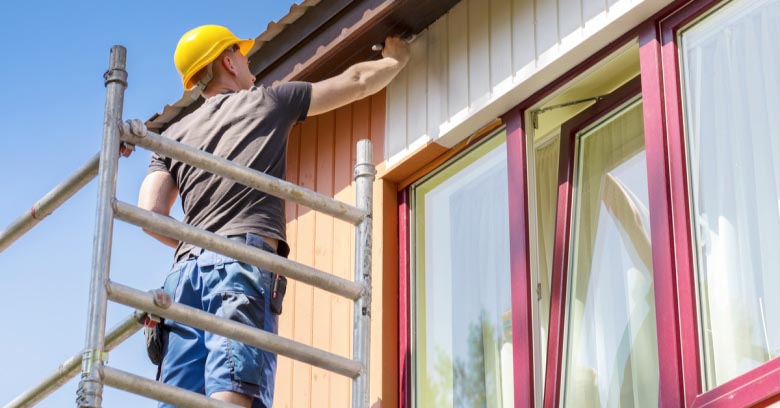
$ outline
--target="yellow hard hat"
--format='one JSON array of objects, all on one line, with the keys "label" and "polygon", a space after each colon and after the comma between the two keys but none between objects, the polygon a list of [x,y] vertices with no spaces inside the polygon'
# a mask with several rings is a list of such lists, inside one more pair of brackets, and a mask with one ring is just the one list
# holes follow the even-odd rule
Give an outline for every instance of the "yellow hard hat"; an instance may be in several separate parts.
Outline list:
[{"label": "yellow hard hat", "polygon": [[205,25],[190,30],[182,36],[177,45],[174,57],[174,61],[178,71],[182,78],[183,85],[185,90],[190,90],[196,85],[193,78],[198,72],[219,57],[222,52],[232,45],[237,44],[242,54],[246,56],[254,45],[254,40],[250,39],[244,40],[238,38],[227,28],[216,25]]}]

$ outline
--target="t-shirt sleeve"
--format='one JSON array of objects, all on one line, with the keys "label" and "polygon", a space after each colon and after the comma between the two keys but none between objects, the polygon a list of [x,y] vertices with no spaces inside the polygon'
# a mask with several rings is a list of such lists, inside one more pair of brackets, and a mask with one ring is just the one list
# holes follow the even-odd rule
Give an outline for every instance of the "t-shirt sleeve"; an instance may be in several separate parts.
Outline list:
[{"label": "t-shirt sleeve", "polygon": [[158,171],[169,171],[168,164],[168,159],[162,156],[155,152],[152,154],[151,161],[148,168],[148,174]]},{"label": "t-shirt sleeve", "polygon": [[294,81],[283,83],[267,88],[268,93],[282,111],[286,113],[289,118],[295,122],[303,122],[307,116],[310,104],[312,87],[311,83]]}]

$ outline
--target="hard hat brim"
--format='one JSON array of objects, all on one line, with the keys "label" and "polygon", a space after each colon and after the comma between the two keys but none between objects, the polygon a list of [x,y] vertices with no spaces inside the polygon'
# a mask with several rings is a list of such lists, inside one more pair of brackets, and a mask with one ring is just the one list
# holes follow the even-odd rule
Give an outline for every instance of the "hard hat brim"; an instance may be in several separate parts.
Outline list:
[{"label": "hard hat brim", "polygon": [[245,39],[247,40],[242,40],[238,42],[241,54],[248,57],[249,52],[250,52],[254,45],[255,41],[254,39]]}]

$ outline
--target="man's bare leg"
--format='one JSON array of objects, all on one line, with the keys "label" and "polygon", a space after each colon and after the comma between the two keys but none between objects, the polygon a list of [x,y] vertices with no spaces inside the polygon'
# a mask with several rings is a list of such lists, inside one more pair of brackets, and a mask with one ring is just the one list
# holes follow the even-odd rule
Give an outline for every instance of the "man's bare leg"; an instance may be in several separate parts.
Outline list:
[{"label": "man's bare leg", "polygon": [[228,391],[222,391],[213,393],[210,397],[214,399],[226,402],[247,408],[251,408],[252,398],[246,395],[234,392]]}]

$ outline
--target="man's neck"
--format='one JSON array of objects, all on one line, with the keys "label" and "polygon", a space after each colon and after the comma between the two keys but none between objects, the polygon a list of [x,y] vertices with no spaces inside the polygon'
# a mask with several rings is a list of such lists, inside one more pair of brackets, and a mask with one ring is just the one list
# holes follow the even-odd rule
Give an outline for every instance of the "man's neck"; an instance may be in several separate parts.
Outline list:
[{"label": "man's neck", "polygon": [[203,96],[207,99],[213,96],[221,94],[227,92],[232,92],[240,90],[238,87],[232,84],[217,83],[215,84],[210,84],[208,88],[203,92]]}]

